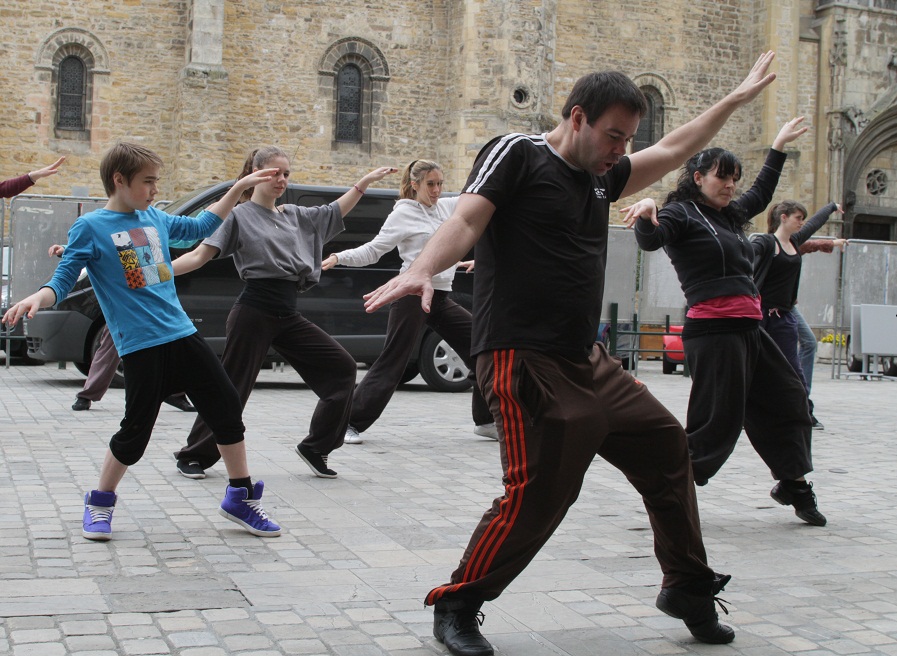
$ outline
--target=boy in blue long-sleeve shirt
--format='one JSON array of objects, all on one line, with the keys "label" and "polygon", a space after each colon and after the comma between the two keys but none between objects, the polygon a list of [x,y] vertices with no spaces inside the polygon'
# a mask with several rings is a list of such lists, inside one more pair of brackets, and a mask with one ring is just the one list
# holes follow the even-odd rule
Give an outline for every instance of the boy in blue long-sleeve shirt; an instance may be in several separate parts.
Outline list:
[{"label": "boy in blue long-sleeve shirt", "polygon": [[230,479],[219,512],[257,536],[279,536],[281,528],[268,518],[260,503],[263,489],[261,480],[252,485],[246,459],[240,398],[213,351],[199,335],[177,299],[168,247],[169,241],[199,239],[212,234],[230,212],[244,190],[270,178],[273,170],[262,170],[238,180],[228,193],[196,218],[169,215],[152,207],[163,161],[151,150],[136,144],[120,142],[105,154],[99,170],[109,200],[104,208],[81,216],[70,229],[65,253],[51,281],[30,296],[12,306],[1,320],[11,326],[24,316],[30,318],[40,309],[63,300],[75,283],[82,268],[86,268],[125,370],[126,407],[120,430],[111,438],[96,489],[86,493],[82,535],[91,540],[108,540],[111,536],[111,517],[117,497],[115,490],[128,468],[143,456],[163,399],[175,391],[187,391],[199,413],[214,431]]}]

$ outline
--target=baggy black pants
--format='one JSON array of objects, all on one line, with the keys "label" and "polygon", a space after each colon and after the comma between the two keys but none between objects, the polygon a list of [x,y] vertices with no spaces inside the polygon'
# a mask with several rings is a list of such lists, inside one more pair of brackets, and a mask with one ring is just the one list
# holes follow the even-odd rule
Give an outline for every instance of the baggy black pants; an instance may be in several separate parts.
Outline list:
[{"label": "baggy black pants", "polygon": [[[354,359],[328,334],[299,314],[278,317],[244,304],[236,303],[229,314],[226,327],[227,339],[221,363],[239,393],[240,408],[245,406],[269,349],[273,346],[299,374],[319,399],[311,419],[308,436],[301,442],[321,453],[327,454],[341,446],[347,426],[357,369]],[[212,427],[199,416],[187,438],[187,446],[174,454],[179,460],[196,461],[205,469],[216,463],[219,458]]]},{"label": "baggy black pants", "polygon": [[[463,307],[448,298],[448,293],[444,291],[435,291],[429,313],[422,311],[419,296],[407,296],[390,304],[386,339],[383,350],[356,388],[350,418],[349,424],[359,432],[367,430],[382,414],[399,384],[422,329],[425,324],[438,333],[458,354],[473,372],[475,365],[470,355],[471,335],[471,314]],[[492,415],[479,390],[475,388],[473,392],[472,407],[473,420],[477,425],[491,423]]]},{"label": "baggy black pants", "polygon": [[176,392],[187,391],[200,417],[206,420],[215,432],[208,446],[219,458],[217,443],[234,444],[244,440],[244,428],[238,394],[214,352],[198,334],[194,334],[165,344],[129,353],[122,357],[125,376],[125,413],[120,429],[112,438],[109,445],[111,452],[119,462],[129,466],[135,464],[145,452],[163,399]]},{"label": "baggy black pants", "polygon": [[743,427],[754,448],[777,480],[796,480],[812,470],[811,451],[811,424],[805,387],[779,348],[766,332],[758,327],[745,331],[702,334],[682,340],[692,379],[686,429],[695,479],[701,485],[719,471],[733,451]]},{"label": "baggy black pants", "polygon": [[699,586],[713,581],[714,573],[707,564],[685,434],[677,420],[599,344],[595,346],[590,357],[577,362],[532,351],[504,350],[479,355],[476,376],[499,427],[505,494],[484,514],[449,584],[434,588],[424,600],[430,606],[441,599],[490,600],[496,598],[530,562],[553,533],[578,495],[586,472],[596,453],[619,469],[642,496],[654,534],[655,553],[663,572],[663,587]]}]

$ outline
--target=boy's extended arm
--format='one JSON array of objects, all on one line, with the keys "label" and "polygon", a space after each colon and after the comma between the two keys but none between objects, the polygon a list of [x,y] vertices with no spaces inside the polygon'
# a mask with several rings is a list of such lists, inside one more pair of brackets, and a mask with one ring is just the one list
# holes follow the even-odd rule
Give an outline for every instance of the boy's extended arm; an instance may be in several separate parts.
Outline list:
[{"label": "boy's extended arm", "polygon": [[699,151],[717,134],[735,110],[751,101],[776,78],[775,73],[766,73],[776,53],[769,51],[760,56],[747,76],[738,87],[717,103],[697,117],[669,133],[654,145],[630,155],[631,165],[631,174],[620,198],[634,194],[657,181],[683,164],[687,158]]},{"label": "boy's extended arm", "polygon": [[2,318],[2,322],[11,327],[16,325],[19,320],[25,315],[28,319],[33,318],[35,314],[40,308],[53,306],[56,302],[56,295],[52,288],[46,287],[41,287],[37,292],[10,307]]}]

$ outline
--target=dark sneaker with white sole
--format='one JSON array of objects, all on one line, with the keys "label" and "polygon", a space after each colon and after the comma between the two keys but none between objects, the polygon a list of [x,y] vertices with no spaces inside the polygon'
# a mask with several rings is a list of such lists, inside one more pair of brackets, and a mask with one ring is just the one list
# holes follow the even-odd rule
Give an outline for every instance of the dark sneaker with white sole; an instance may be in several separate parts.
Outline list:
[{"label": "dark sneaker with white sole", "polygon": [[492,645],[483,637],[479,629],[484,617],[480,610],[482,603],[473,604],[460,600],[439,600],[434,607],[434,618],[433,635],[455,656],[492,656],[494,652]]},{"label": "dark sneaker with white sole", "polygon": [[697,640],[709,644],[728,644],[734,639],[735,633],[732,628],[720,622],[716,609],[717,602],[727,615],[728,611],[716,596],[730,580],[732,576],[717,574],[715,579],[704,594],[691,590],[677,587],[663,588],[656,599],[656,607],[667,615],[684,621],[688,629]]},{"label": "dark sneaker with white sole", "polygon": [[300,443],[296,448],[297,453],[317,477],[328,478],[336,478],[338,473],[328,467],[328,455],[320,453]]},{"label": "dark sneaker with white sole", "polygon": [[812,484],[804,481],[779,481],[770,492],[770,496],[781,505],[792,505],[796,516],[807,523],[816,526],[825,526],[827,521],[824,515],[818,510],[816,496],[812,489]]},{"label": "dark sneaker with white sole", "polygon": [[198,461],[177,460],[177,468],[181,475],[190,479],[204,479],[206,475],[203,468]]}]

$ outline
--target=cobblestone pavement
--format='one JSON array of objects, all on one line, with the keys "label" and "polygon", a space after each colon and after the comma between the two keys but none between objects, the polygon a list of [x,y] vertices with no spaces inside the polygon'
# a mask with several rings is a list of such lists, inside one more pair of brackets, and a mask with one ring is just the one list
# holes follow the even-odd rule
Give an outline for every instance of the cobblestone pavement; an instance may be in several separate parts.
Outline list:
[{"label": "cobblestone pavement", "polygon": [[[94,485],[105,447],[122,416],[123,391],[113,390],[87,413],[69,409],[83,378],[73,370],[49,366],[0,368],[0,653],[18,656],[179,654],[183,656],[306,654],[423,656],[448,653],[432,636],[432,614],[421,602],[429,588],[446,581],[481,514],[501,491],[497,443],[471,434],[468,394],[437,394],[416,383],[403,387],[362,445],[347,445],[330,457],[338,479],[316,479],[291,449],[304,434],[315,398],[291,371],[264,371],[244,415],[251,468],[266,483],[265,508],[285,529],[280,538],[262,539],[243,533],[216,512],[227,481],[219,465],[201,482],[179,476],[171,454],[186,436],[194,417],[164,405],[146,456],[123,479],[110,543],[89,542],[80,536],[83,494]],[[660,613],[653,605],[660,578],[641,501],[620,473],[601,461],[593,463],[580,498],[559,530],[528,569],[497,601],[486,604],[483,630],[501,656],[706,654],[755,656],[897,654],[897,535],[894,382],[833,379],[822,365],[813,384],[817,413],[826,430],[814,433],[815,489],[830,524],[823,528],[807,526],[769,498],[770,476],[744,437],[723,471],[698,493],[707,548],[713,567],[734,576],[725,593],[738,637],[730,646],[696,644],[682,623]],[[661,374],[658,363],[641,363],[640,379],[683,420],[690,380]]]}]

